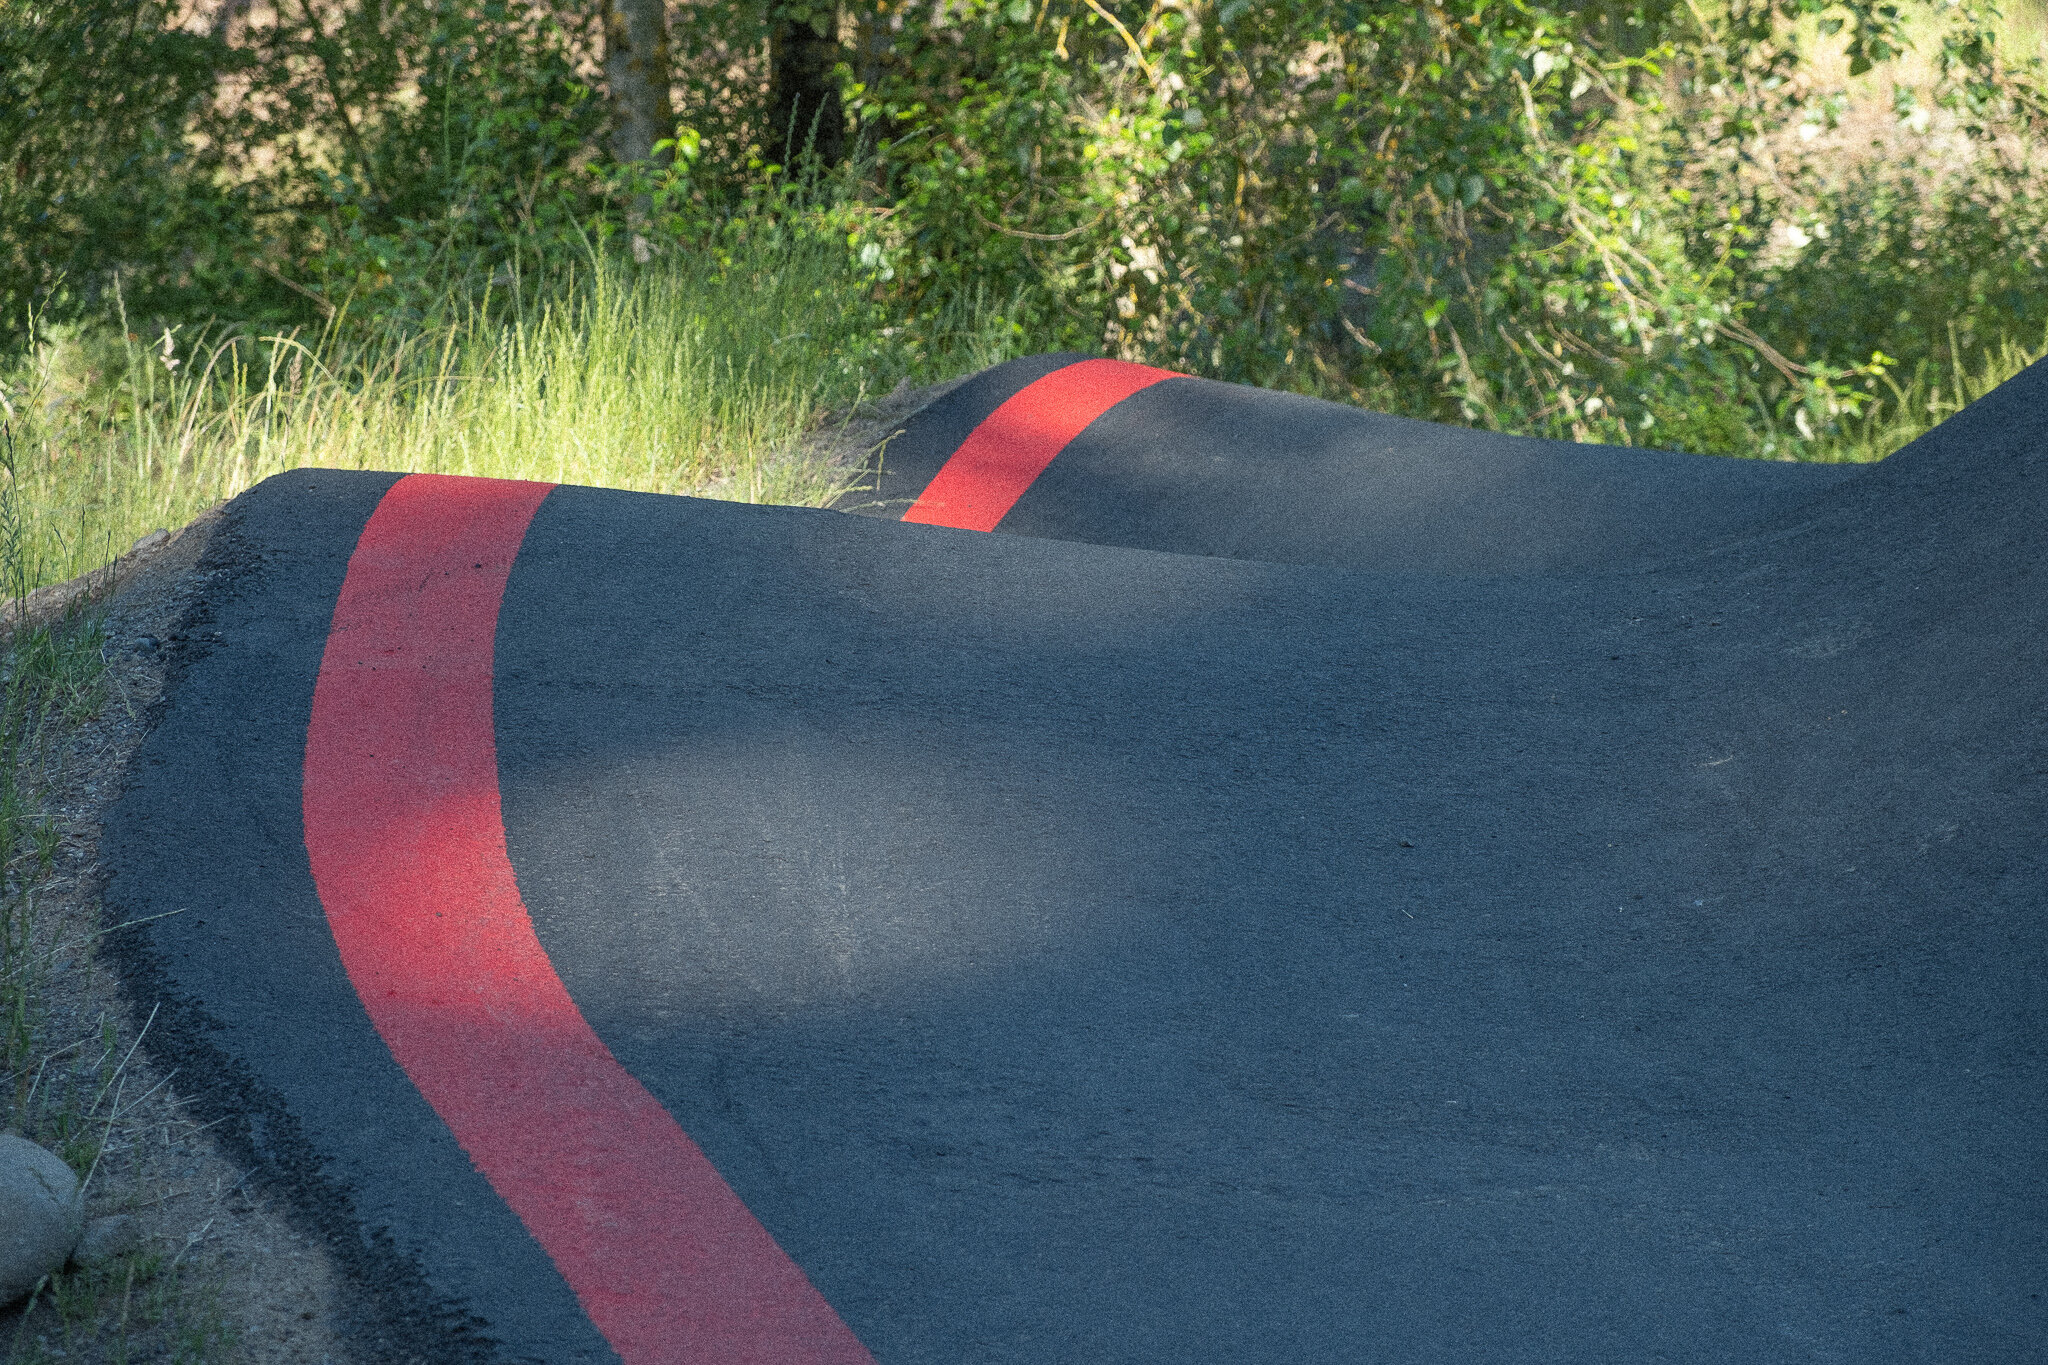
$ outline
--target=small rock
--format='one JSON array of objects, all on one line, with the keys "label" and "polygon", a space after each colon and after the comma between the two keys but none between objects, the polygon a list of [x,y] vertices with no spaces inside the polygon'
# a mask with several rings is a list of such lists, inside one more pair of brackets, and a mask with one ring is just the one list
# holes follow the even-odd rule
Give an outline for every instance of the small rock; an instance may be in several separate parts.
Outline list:
[{"label": "small rock", "polygon": [[61,1158],[34,1143],[12,1134],[0,1134],[0,1295],[0,1305],[10,1304],[30,1292],[44,1276],[61,1270],[79,1240],[83,1223],[83,1201],[77,1178]]},{"label": "small rock", "polygon": [[87,1225],[72,1255],[72,1260],[84,1268],[98,1266],[131,1253],[141,1244],[140,1225],[133,1216],[123,1214],[96,1219]]},{"label": "small rock", "polygon": [[156,636],[144,634],[136,639],[134,647],[137,652],[145,654],[154,654],[160,649],[161,643]]},{"label": "small rock", "polygon": [[159,528],[138,539],[131,548],[130,554],[137,554],[152,550],[168,542],[170,534],[167,529]]}]

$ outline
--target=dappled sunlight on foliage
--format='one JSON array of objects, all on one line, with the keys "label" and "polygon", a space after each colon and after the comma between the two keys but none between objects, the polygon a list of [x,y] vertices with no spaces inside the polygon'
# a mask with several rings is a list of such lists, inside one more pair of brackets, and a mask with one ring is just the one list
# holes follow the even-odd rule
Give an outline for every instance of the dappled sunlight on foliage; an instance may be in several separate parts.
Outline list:
[{"label": "dappled sunlight on foliage", "polygon": [[[1164,4],[1141,7],[974,4],[947,9],[958,42],[911,44],[897,69],[855,94],[868,126],[883,136],[898,213],[886,226],[906,276],[932,289],[990,273],[1032,281],[1042,329],[1060,340],[1225,378],[1321,393],[1423,416],[1550,435],[1746,454],[1800,453],[1844,429],[1882,390],[1890,355],[1922,356],[1861,329],[1832,333],[1818,293],[1785,283],[1815,273],[1805,262],[1763,261],[1767,230],[1798,186],[1736,174],[1811,105],[1790,25],[1809,12],[1842,36],[1852,72],[1895,57],[1906,40],[1893,5],[1605,5],[1565,12],[1536,5]],[[1937,100],[1964,112],[1986,153],[1960,203],[1996,179],[2006,216],[1958,246],[1956,272],[2037,278],[2038,182],[1989,151],[2041,126],[2036,73],[1996,61],[1979,11],[1957,4],[1943,30]],[[2009,290],[1976,310],[1982,337],[2040,339],[2040,319]],[[1927,230],[1882,177],[1830,198],[1820,212],[1899,203],[1890,231]],[[1871,300],[1874,276],[1837,257],[1813,262]],[[1798,356],[1756,325],[1765,320],[1797,341]]]},{"label": "dappled sunlight on foliage", "polygon": [[[845,344],[818,362],[874,386],[929,373],[949,333],[1003,331],[1005,351],[1076,348],[1496,430],[1751,456],[1834,459],[1856,449],[1906,376],[1957,373],[2044,338],[2041,64],[1983,0],[1908,5],[1887,0],[1611,0],[1567,8],[1526,1],[1256,5],[1244,0],[890,0],[669,7],[676,135],[623,165],[608,151],[601,22],[581,12],[455,0],[207,10],[180,28],[165,9],[71,66],[56,59],[103,1],[71,0],[0,20],[0,77],[18,98],[0,125],[23,149],[1,224],[6,335],[19,351],[35,327],[107,325],[119,289],[136,336],[177,327],[246,349],[284,331],[385,354],[472,329],[556,317],[594,272],[715,268],[737,282],[790,249],[830,263],[831,311],[887,345]],[[850,154],[831,166],[804,157],[800,129],[771,127],[769,34],[794,31],[837,45]],[[141,61],[162,75],[119,108],[91,98],[114,70]],[[1878,119],[1890,142],[1868,156],[1844,146],[1839,130]],[[96,149],[67,172],[67,145]]]}]

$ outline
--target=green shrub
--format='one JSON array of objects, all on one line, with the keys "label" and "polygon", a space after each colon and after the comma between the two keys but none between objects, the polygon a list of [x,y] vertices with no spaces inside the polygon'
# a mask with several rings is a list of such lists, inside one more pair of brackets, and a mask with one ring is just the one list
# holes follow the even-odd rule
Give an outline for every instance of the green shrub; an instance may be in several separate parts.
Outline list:
[{"label": "green shrub", "polygon": [[117,273],[144,310],[178,316],[217,307],[261,308],[264,294],[246,270],[256,223],[246,193],[220,179],[227,150],[211,101],[217,80],[240,69],[243,60],[216,39],[183,30],[171,0],[65,0],[0,5],[0,348],[19,348],[39,311],[55,319],[104,311]]},{"label": "green shrub", "polygon": [[[561,296],[567,279],[641,258],[728,257],[736,242],[803,238],[838,256],[847,312],[921,345],[953,315],[1001,314],[1017,346],[1091,350],[1433,418],[1562,437],[1791,458],[1839,449],[1889,395],[1890,371],[1974,364],[2006,341],[2030,345],[2043,320],[2041,179],[2032,167],[2048,117],[2038,64],[2006,61],[1981,0],[1908,9],[1889,0],[1600,0],[1596,4],[1201,0],[864,0],[837,8],[856,156],[842,167],[791,166],[764,114],[763,34],[795,9],[834,29],[817,4],[688,7],[675,15],[679,128],[655,162],[617,166],[605,152],[594,18],[489,0],[345,0],[321,10],[252,8],[215,38],[174,31],[155,0],[117,42],[102,0],[0,10],[0,79],[34,96],[0,119],[31,147],[32,189],[0,206],[10,335],[19,350],[31,304],[53,325],[103,315],[118,277],[137,336],[213,318],[250,336],[296,324],[393,344],[479,317],[514,322]],[[1939,171],[1908,159],[1832,185],[1794,131],[1837,121],[1850,97],[1815,74],[1814,44],[1839,43],[1866,85],[1912,31],[1932,55],[1926,96],[1967,145]],[[124,102],[108,95],[124,62],[161,74]]]},{"label": "green shrub", "polygon": [[[1808,116],[1816,98],[1788,29],[1803,14],[1846,34],[1852,72],[1895,56],[1904,42],[1901,10],[1888,4],[1599,5],[1569,10],[1534,4],[1124,4],[969,0],[907,17],[879,76],[851,87],[853,104],[881,148],[890,217],[875,229],[908,293],[940,293],[990,277],[1028,286],[1030,327],[1046,344],[1099,348],[1219,377],[1326,394],[1430,417],[1561,436],[1751,454],[1786,454],[1829,442],[1875,398],[1888,355],[1921,358],[1852,329],[1836,334],[1819,299],[1767,265],[1763,233],[1783,205],[1745,169],[1758,142]],[[1962,4],[1945,12],[1939,97],[1964,112],[1979,144],[2032,135],[2042,105],[2032,74],[2000,65],[1983,34],[1991,16]],[[1983,262],[2003,261],[2007,296],[2040,283],[2036,256],[2011,249],[2037,222],[2033,182],[2017,174],[2002,181],[2009,212],[1979,218],[1953,269],[1983,284]],[[1790,355],[1803,329],[1827,333],[1831,344]],[[1945,203],[1986,202],[1972,190]]]}]

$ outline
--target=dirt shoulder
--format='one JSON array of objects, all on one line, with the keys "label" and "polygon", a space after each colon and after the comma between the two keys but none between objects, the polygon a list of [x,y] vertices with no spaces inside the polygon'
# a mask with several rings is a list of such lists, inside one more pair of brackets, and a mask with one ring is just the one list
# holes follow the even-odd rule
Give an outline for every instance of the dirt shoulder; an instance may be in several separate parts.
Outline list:
[{"label": "dirt shoulder", "polygon": [[[59,722],[24,754],[22,785],[52,821],[55,838],[48,873],[17,869],[8,895],[25,936],[9,967],[33,982],[24,997],[34,1017],[28,1084],[12,1076],[8,1120],[26,1135],[81,1160],[79,1143],[98,1145],[87,1186],[88,1216],[131,1215],[142,1234],[137,1251],[92,1270],[76,1269],[23,1305],[0,1313],[0,1345],[9,1361],[74,1360],[266,1361],[334,1365],[351,1359],[334,1327],[341,1282],[322,1245],[224,1153],[173,1074],[159,1073],[143,1040],[155,1002],[129,996],[109,947],[127,929],[102,920],[101,813],[117,794],[163,690],[169,646],[200,583],[196,565],[220,514],[216,511],[174,534],[150,537],[108,569],[32,595],[26,605],[29,626],[70,620],[69,630],[95,632],[106,664],[97,715],[71,725]],[[8,635],[20,619],[10,605]]]},{"label": "dirt shoulder", "polygon": [[819,413],[803,445],[811,457],[823,457],[837,467],[853,472],[879,450],[886,452],[886,446],[910,416],[967,381],[969,374],[928,386],[912,387],[906,380],[889,393],[846,409]]}]

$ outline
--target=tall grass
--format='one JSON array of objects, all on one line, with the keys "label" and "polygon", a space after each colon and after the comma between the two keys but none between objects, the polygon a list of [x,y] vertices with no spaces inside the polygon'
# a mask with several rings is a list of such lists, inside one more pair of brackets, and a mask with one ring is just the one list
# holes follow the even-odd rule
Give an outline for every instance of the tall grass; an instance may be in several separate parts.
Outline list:
[{"label": "tall grass", "polygon": [[[969,372],[1033,347],[1005,309],[977,296],[917,324],[892,318],[839,239],[763,232],[712,251],[642,267],[600,262],[538,303],[472,310],[465,321],[409,332],[383,332],[338,319],[318,336],[188,332],[121,319],[118,329],[49,332],[31,354],[0,365],[0,399],[20,444],[7,485],[16,519],[8,595],[96,568],[149,530],[174,526],[276,472],[307,466],[515,477],[762,502],[823,504],[850,476],[806,439],[829,414],[896,385]],[[2042,346],[1949,347],[1949,358],[1892,378],[1841,430],[1799,447],[1800,458],[1835,462],[1879,460],[2048,351]]]},{"label": "tall grass", "polygon": [[[171,1141],[158,1086],[132,1084],[139,1033],[121,1026],[94,997],[96,948],[105,936],[133,926],[102,926],[91,902],[64,893],[56,876],[64,788],[76,785],[74,738],[108,700],[104,621],[92,602],[52,621],[31,615],[25,598],[30,576],[11,422],[0,421],[0,585],[13,600],[0,618],[0,920],[0,1128],[39,1143],[65,1160],[93,1196],[95,1211],[135,1212],[166,1192],[137,1185],[140,1137],[160,1131]],[[233,1334],[219,1310],[216,1279],[151,1245],[91,1266],[62,1270],[36,1285],[25,1305],[0,1315],[0,1354],[9,1365],[75,1360],[227,1360]]]},{"label": "tall grass", "polygon": [[1879,396],[1860,415],[1845,422],[1843,433],[1817,445],[1808,458],[1816,462],[1871,462],[1886,457],[2048,355],[2048,338],[2030,348],[2007,338],[1972,355],[1954,346],[1949,354],[1963,357],[1942,365],[1924,360],[1903,380],[1889,374],[1882,382]]},{"label": "tall grass", "polygon": [[806,438],[827,415],[894,386],[977,369],[1013,352],[1018,331],[982,298],[914,329],[889,325],[842,241],[780,235],[639,268],[598,262],[539,306],[473,310],[465,321],[409,334],[380,334],[340,318],[321,335],[207,334],[140,326],[124,317],[117,333],[56,332],[15,365],[3,391],[23,436],[16,487],[32,584],[62,580],[98,565],[153,528],[174,526],[274,473],[305,466],[515,477],[762,502],[823,504],[843,489],[849,471],[807,451]]}]

